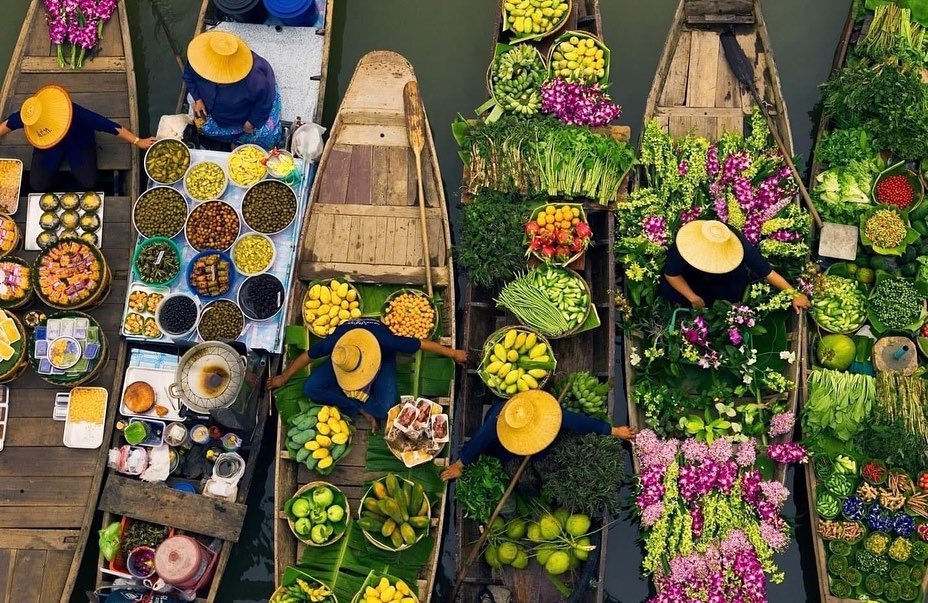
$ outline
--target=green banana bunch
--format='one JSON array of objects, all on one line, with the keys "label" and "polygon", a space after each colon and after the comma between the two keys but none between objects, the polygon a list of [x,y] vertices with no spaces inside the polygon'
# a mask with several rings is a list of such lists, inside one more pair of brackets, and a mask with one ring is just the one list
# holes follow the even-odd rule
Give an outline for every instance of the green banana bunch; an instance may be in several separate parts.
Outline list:
[{"label": "green banana bunch", "polygon": [[586,371],[572,373],[558,383],[553,391],[561,392],[565,386],[569,388],[568,392],[562,400],[562,406],[567,410],[578,412],[599,418],[608,418],[607,400],[610,387],[609,382],[601,383],[598,378]]},{"label": "green banana bunch", "polygon": [[491,70],[491,79],[494,96],[500,107],[506,111],[528,115],[533,115],[539,112],[541,105],[540,86],[544,77],[544,66],[535,49],[530,44],[520,44],[494,58]]}]

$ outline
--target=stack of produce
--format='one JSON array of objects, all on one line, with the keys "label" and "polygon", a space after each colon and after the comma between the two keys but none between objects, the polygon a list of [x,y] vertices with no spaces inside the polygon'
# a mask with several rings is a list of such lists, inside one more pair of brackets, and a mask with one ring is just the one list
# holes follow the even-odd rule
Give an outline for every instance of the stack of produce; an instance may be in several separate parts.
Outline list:
[{"label": "stack of produce", "polygon": [[589,246],[592,233],[581,205],[562,204],[559,208],[556,204],[547,204],[536,209],[530,221],[526,223],[525,230],[528,240],[530,253],[541,260],[559,265],[567,265]]},{"label": "stack of produce", "polygon": [[590,311],[591,303],[587,288],[582,278],[574,272],[557,268],[542,266],[516,278],[502,289],[496,301],[498,306],[508,309],[525,325],[549,337],[561,337],[574,331],[584,323]]},{"label": "stack of produce", "polygon": [[548,343],[533,332],[517,328],[510,328],[499,331],[488,338],[484,348],[484,356],[477,372],[485,384],[497,395],[507,398],[520,391],[539,389],[557,365]]},{"label": "stack of produce", "polygon": [[504,112],[530,116],[538,113],[541,106],[540,87],[544,79],[546,67],[540,54],[536,48],[528,44],[521,44],[513,46],[498,44],[496,54],[490,66],[488,76],[488,86],[492,99],[476,111],[480,113],[493,106],[493,110],[487,119],[494,122]]},{"label": "stack of produce", "polygon": [[902,255],[908,245],[918,241],[920,236],[918,232],[909,226],[908,218],[898,210],[889,206],[877,206],[877,208],[861,216],[860,223],[860,235],[862,244],[871,249],[875,253],[881,255]]},{"label": "stack of produce", "polygon": [[286,447],[292,459],[299,463],[304,463],[308,469],[322,475],[329,475],[334,469],[335,463],[349,452],[350,440],[353,429],[347,418],[342,416],[335,406],[314,405],[307,410],[295,415],[288,420],[288,427]]},{"label": "stack of produce", "polygon": [[267,169],[264,162],[268,156],[267,152],[258,146],[249,144],[237,147],[229,156],[229,175],[232,182],[241,187],[248,187],[263,179],[267,174]]},{"label": "stack of produce", "polygon": [[582,371],[570,374],[553,388],[555,392],[559,393],[566,387],[567,393],[562,400],[562,405],[565,409],[586,414],[593,417],[604,419],[608,417],[607,405],[609,392],[611,387],[608,382],[602,382],[587,371]]},{"label": "stack of produce", "polygon": [[864,294],[853,280],[838,276],[828,275],[824,277],[822,286],[813,293],[811,316],[820,327],[829,331],[837,333],[846,333],[857,330],[866,321],[866,299]]},{"label": "stack of produce", "polygon": [[552,512],[540,506],[538,516],[530,521],[518,516],[507,523],[498,518],[489,528],[488,545],[484,552],[484,560],[494,569],[510,566],[515,569],[526,569],[532,556],[550,576],[557,576],[578,568],[581,562],[586,560],[596,547],[591,544],[589,533],[591,521],[588,516],[581,514],[571,514],[566,508],[560,508]]},{"label": "stack of produce", "polygon": [[875,378],[866,375],[846,373],[825,369],[812,370],[809,380],[809,396],[802,410],[803,435],[807,438],[813,438],[824,432],[843,442],[851,441],[860,431],[863,426],[868,420],[876,393]]},{"label": "stack of produce", "polygon": [[328,282],[312,284],[306,293],[303,303],[303,320],[312,333],[319,337],[324,337],[333,333],[336,327],[349,319],[361,317],[360,299],[357,289],[348,283],[333,279]]},{"label": "stack of produce", "polygon": [[338,603],[331,589],[320,582],[310,583],[302,579],[297,578],[295,583],[289,586],[282,586],[277,589],[271,598],[269,603]]},{"label": "stack of produce", "polygon": [[367,538],[378,547],[393,551],[405,550],[420,540],[428,533],[431,519],[431,504],[421,484],[397,476],[391,473],[373,483],[361,501],[360,519],[358,523]]},{"label": "stack of produce", "polygon": [[568,18],[571,10],[570,3],[564,0],[506,0],[503,5],[503,29],[512,31],[515,38],[520,39],[525,39],[547,35],[559,28]]},{"label": "stack of produce", "polygon": [[378,579],[372,576],[359,593],[356,603],[387,603],[391,602],[406,603],[418,603],[418,599],[407,584],[401,580],[383,576]]},{"label": "stack of produce", "polygon": [[323,482],[307,485],[285,503],[284,510],[287,515],[292,532],[304,543],[316,546],[322,546],[337,541],[345,532],[351,517],[347,499],[341,490],[330,484]]},{"label": "stack of produce", "polygon": [[871,296],[868,307],[870,321],[875,330],[880,333],[889,330],[907,330],[916,331],[925,321],[926,315],[925,306],[925,298],[920,294],[912,281],[901,278],[886,278],[877,283]]},{"label": "stack of produce", "polygon": [[38,276],[36,286],[37,293],[44,301],[53,307],[64,308],[77,308],[87,304],[96,297],[103,281],[106,268],[99,250],[89,244],[76,240],[64,240],[41,252],[36,262],[36,272]]},{"label": "stack of produce", "polygon": [[578,32],[568,32],[565,36],[561,36],[552,47],[550,66],[552,74],[572,83],[578,83],[586,85],[598,82],[605,82],[608,78],[608,49],[597,40],[591,37],[582,35]]}]

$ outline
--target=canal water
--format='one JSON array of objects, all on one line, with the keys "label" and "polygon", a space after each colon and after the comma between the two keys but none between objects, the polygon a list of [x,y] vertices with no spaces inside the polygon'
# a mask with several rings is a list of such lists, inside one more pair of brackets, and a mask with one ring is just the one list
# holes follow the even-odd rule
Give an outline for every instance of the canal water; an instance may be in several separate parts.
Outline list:
[{"label": "canal water", "polygon": [[[369,50],[390,49],[405,55],[415,67],[433,130],[456,233],[461,170],[449,124],[458,112],[467,115],[485,99],[484,81],[497,0],[336,0],[323,125],[330,125],[358,59]],[[797,154],[808,156],[812,126],[809,114],[818,97],[817,85],[826,78],[850,0],[762,0],[790,115]],[[620,122],[631,125],[637,138],[645,101],[677,0],[601,0],[605,42],[612,48],[612,97],[625,107]],[[199,0],[123,0],[129,7],[143,136],[153,131],[161,114],[173,113],[179,88],[179,73],[163,29],[155,15],[160,12],[171,35],[183,49],[193,33]],[[265,601],[272,590],[273,557],[272,553],[273,471],[259,472],[252,490],[245,528],[223,581],[218,601],[244,603]],[[818,601],[804,480],[791,472],[788,483],[799,506],[786,509],[795,516],[798,541],[778,560],[787,580],[768,589],[771,603]],[[639,574],[641,555],[636,526],[626,513],[611,530],[607,558],[607,590],[613,600],[628,603],[644,601],[649,589]],[[2,0],[5,16],[0,22],[0,72],[5,73],[29,0]],[[92,589],[96,558],[95,537],[91,539],[79,586]],[[273,436],[258,459],[262,465],[271,468]],[[86,600],[80,591],[71,599],[78,603]],[[440,592],[448,593],[447,575]]]}]

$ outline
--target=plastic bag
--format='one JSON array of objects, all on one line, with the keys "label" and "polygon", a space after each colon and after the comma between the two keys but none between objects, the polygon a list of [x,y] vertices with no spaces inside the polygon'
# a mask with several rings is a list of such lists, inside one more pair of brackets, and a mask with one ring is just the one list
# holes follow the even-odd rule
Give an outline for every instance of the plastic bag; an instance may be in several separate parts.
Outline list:
[{"label": "plastic bag", "polygon": [[119,550],[120,522],[113,522],[104,529],[99,531],[99,539],[98,543],[101,552],[107,561],[112,561],[115,557]]},{"label": "plastic bag", "polygon": [[315,123],[307,123],[299,127],[291,136],[291,146],[290,150],[293,155],[297,157],[301,157],[311,162],[317,161],[323,152],[324,144],[322,139],[322,135],[327,129]]},{"label": "plastic bag", "polygon": [[163,115],[160,119],[156,136],[158,139],[165,138],[182,138],[184,132],[187,126],[193,122],[192,116],[184,114],[179,114],[175,115]]}]

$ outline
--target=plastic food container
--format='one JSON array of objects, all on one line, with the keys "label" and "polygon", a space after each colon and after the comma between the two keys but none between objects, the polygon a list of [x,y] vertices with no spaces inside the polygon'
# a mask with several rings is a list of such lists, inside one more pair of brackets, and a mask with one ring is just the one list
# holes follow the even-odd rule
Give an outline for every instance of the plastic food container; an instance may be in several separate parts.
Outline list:
[{"label": "plastic food container", "polygon": [[63,442],[65,446],[73,448],[96,449],[103,444],[108,393],[103,387],[76,387],[71,390],[67,417],[64,429]]},{"label": "plastic food container", "polygon": [[130,444],[148,447],[156,447],[161,446],[164,442],[165,423],[162,421],[138,418],[131,418],[128,423],[127,429],[134,424],[140,423],[146,426],[147,437],[138,442],[129,442]]}]

